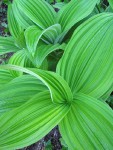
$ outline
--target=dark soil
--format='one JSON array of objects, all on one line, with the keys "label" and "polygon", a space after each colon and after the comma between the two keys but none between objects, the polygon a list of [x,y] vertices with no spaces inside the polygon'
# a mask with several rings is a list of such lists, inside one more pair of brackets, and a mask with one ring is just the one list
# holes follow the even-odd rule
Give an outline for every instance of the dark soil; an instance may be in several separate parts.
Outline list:
[{"label": "dark soil", "polygon": [[2,0],[0,0],[0,35],[7,36],[7,10],[6,12],[7,8],[7,5],[3,4]]},{"label": "dark soil", "polygon": [[60,135],[58,129],[58,127],[55,128],[47,135],[41,140],[34,144],[25,148],[19,150],[61,150],[62,148],[60,141],[61,136]]}]

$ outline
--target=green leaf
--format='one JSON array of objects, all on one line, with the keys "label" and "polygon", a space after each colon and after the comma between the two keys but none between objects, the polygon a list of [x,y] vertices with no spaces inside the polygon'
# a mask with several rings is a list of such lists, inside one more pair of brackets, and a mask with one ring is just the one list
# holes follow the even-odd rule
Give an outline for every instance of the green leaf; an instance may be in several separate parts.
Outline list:
[{"label": "green leaf", "polygon": [[51,129],[55,127],[62,119],[67,113],[69,110],[70,106],[66,104],[58,104],[56,105],[51,102],[50,93],[48,92],[43,92],[38,94],[29,101],[20,107],[9,112],[4,114],[0,119],[0,149],[15,149],[22,148],[29,145],[34,143],[39,140],[49,132],[51,131]]},{"label": "green leaf", "polygon": [[34,23],[24,14],[25,13],[21,11],[18,7],[16,1],[13,1],[12,8],[15,13],[14,14],[17,21],[19,25],[23,27],[23,29],[25,29],[32,25],[34,25]]},{"label": "green leaf", "polygon": [[18,47],[22,48],[21,49],[26,47],[24,33],[24,31],[17,21],[14,15],[15,10],[13,9],[11,4],[9,5],[8,6],[8,24],[11,35],[15,38],[15,42],[17,43]]},{"label": "green leaf", "polygon": [[[39,68],[42,64],[46,57],[52,52],[60,49],[63,50],[65,49],[66,45],[65,43],[61,44],[62,45],[58,44],[53,44],[55,45],[51,44],[47,45],[45,44],[39,43],[35,53],[34,57],[30,55],[31,56],[29,56],[31,60],[35,66]],[[29,55],[29,51],[28,54]]]},{"label": "green leaf", "polygon": [[113,8],[112,10],[111,6],[108,6],[105,11],[105,12],[109,12],[113,13]]},{"label": "green leaf", "polygon": [[96,98],[99,98],[106,93],[111,86],[113,82],[113,62],[112,64],[113,58],[113,33],[112,35],[113,29],[113,14],[111,13],[102,13],[91,18],[84,23],[80,26],[78,27],[67,46],[62,59],[61,60],[57,68],[57,72],[66,80],[70,87],[74,95],[77,92],[81,92],[92,96]]},{"label": "green leaf", "polygon": [[[44,60],[39,68],[40,69],[44,70],[48,70],[48,61],[46,57],[45,60]],[[38,65],[34,65],[36,66]],[[39,67],[37,67],[37,68],[38,68]]]},{"label": "green leaf", "polygon": [[31,0],[33,1],[29,0],[16,0],[17,6],[26,16],[36,24],[42,29],[44,29],[54,24],[55,24],[55,23],[54,19],[56,14],[54,10],[51,5],[50,5],[46,2],[43,0]]},{"label": "green leaf", "polygon": [[76,0],[71,0],[71,2],[70,2],[65,6],[62,8],[58,14],[58,22],[61,24],[62,28],[63,31],[66,32],[74,25],[81,20],[88,16],[93,10],[98,0],[78,0],[80,1]]},{"label": "green leaf", "polygon": [[65,44],[59,45],[61,44],[57,44],[51,45],[53,44],[46,45],[42,44],[44,45],[40,45],[37,49],[37,50],[33,59],[34,64],[38,67],[40,67],[45,58],[52,52],[56,50],[60,50],[58,49],[64,50],[66,45]]},{"label": "green leaf", "polygon": [[4,87],[4,85],[11,81],[13,78],[13,77],[10,73],[10,71],[2,69],[0,69],[0,88]]},{"label": "green leaf", "polygon": [[16,51],[20,50],[15,44],[15,42],[13,38],[11,37],[1,37],[0,35],[0,55],[1,55],[11,52],[18,52]]},{"label": "green leaf", "polygon": [[111,94],[113,90],[113,83],[110,88],[106,91],[107,92],[103,94],[105,95],[102,95],[101,99],[102,101],[106,101],[109,97]]},{"label": "green leaf", "polygon": [[23,32],[21,32],[15,40],[15,41],[20,49],[22,49],[26,48],[26,43],[24,34],[24,30]]},{"label": "green leaf", "polygon": [[81,150],[89,149],[94,150],[92,149],[101,150],[106,150],[104,149],[112,150],[113,146],[113,112],[110,107],[94,98],[87,96],[83,94],[77,94],[74,99],[71,109],[64,119],[63,119],[59,125],[60,127],[60,131],[62,136],[69,148],[69,149],[73,150],[77,149],[78,150],[80,149]]},{"label": "green leaf", "polygon": [[58,9],[62,9],[67,3],[63,2],[57,2],[59,3],[55,3],[53,6],[53,7]]},{"label": "green leaf", "polygon": [[0,68],[3,69],[8,69],[17,71],[24,72],[33,76],[37,78],[41,81],[46,85],[50,92],[51,98],[54,103],[70,103],[72,101],[73,97],[70,89],[67,83],[62,77],[57,74],[53,72],[40,70],[41,69],[36,69],[32,68],[28,69],[18,66],[10,65],[1,65]]},{"label": "green leaf", "polygon": [[57,24],[53,25],[44,30],[38,30],[40,29],[36,26],[31,26],[28,28],[27,29],[25,32],[25,36],[27,47],[29,51],[32,55],[33,57],[36,51],[37,46],[38,47],[39,40],[42,39],[45,41],[44,39],[44,35],[45,36],[47,40],[46,39],[47,43],[53,43],[58,40],[57,39],[58,36],[61,32],[61,28],[60,24]]},{"label": "green leaf", "polygon": [[20,26],[15,18],[14,14],[14,10],[12,9],[12,5],[10,5],[12,4],[8,5],[8,26],[11,34],[14,38],[18,38],[18,37],[23,30],[21,26]]},{"label": "green leaf", "polygon": [[112,9],[113,9],[113,0],[108,0],[109,3]]},{"label": "green leaf", "polygon": [[111,94],[107,100],[107,102],[113,110],[113,95]]},{"label": "green leaf", "polygon": [[[24,67],[33,67],[32,63],[27,56],[26,51],[24,48],[23,50],[21,50],[15,53],[9,60],[8,64],[10,64]],[[19,72],[11,70],[10,69],[11,74],[15,77],[19,76],[23,74],[23,72]]]},{"label": "green leaf", "polygon": [[[2,85],[4,84],[0,82],[1,89],[0,90],[0,115],[4,113],[5,112],[9,111],[22,105],[30,99],[35,95],[42,91],[48,90],[47,89],[47,87],[39,80],[32,76],[28,75],[24,75],[19,77],[12,79],[14,78],[9,79],[10,83],[9,81],[5,86]],[[1,70],[0,70],[0,73],[4,72]],[[0,75],[1,78],[1,73]],[[10,77],[9,75],[8,77]],[[7,79],[8,81],[8,78]]]}]

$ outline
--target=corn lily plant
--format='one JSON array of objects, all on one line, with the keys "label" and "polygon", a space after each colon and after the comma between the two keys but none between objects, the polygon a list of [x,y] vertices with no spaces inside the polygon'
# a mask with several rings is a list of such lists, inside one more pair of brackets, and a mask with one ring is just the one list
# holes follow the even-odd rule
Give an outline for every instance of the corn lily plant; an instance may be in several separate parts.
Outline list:
[{"label": "corn lily plant", "polygon": [[59,10],[69,2],[71,0],[63,0],[65,1],[59,0],[55,0],[57,1],[51,0],[45,0],[53,6],[53,7]]},{"label": "corn lily plant", "polygon": [[42,65],[45,60],[45,67],[47,70],[47,61],[46,59],[49,54],[54,51],[59,49],[64,50],[65,48],[65,37],[66,35],[70,30],[73,26],[88,16],[93,10],[98,0],[87,0],[87,3],[85,0],[77,1],[73,0],[65,5],[59,12],[56,12],[50,4],[44,0],[14,0],[13,4],[10,4],[8,10],[8,24],[11,35],[10,37],[0,37],[0,53],[1,55],[9,52],[14,52],[15,54],[10,58],[9,63],[12,64],[27,67],[35,67],[43,69]]},{"label": "corn lily plant", "polygon": [[[49,132],[53,128],[57,125],[59,126],[60,132],[67,145],[70,150],[85,150],[89,149],[106,150],[104,149],[112,150],[113,146],[113,110],[107,105],[106,100],[109,96],[112,90],[113,82],[113,67],[112,63],[113,59],[113,13],[102,13],[89,19],[77,28],[65,49],[64,53],[57,66],[56,72],[46,71],[34,68],[24,68],[19,66],[9,65],[1,65],[0,78],[0,82],[2,85],[0,88],[0,115],[1,113],[0,122],[0,149],[5,150],[12,150],[24,147],[34,143],[39,140]],[[13,78],[8,71],[9,70],[21,71],[25,73],[19,77]],[[8,79],[6,83],[6,79]]]}]

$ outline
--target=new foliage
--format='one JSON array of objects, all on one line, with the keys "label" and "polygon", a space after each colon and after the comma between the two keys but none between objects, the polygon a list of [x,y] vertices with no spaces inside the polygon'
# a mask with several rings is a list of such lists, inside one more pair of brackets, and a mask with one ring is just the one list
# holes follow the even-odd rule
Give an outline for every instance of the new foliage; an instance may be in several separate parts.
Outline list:
[{"label": "new foliage", "polygon": [[[105,101],[106,101],[113,89],[113,63],[113,13],[103,13],[94,15],[93,9],[99,4],[98,0],[84,0],[78,1],[73,0],[70,2],[66,1],[65,3],[58,1],[63,6],[58,8],[57,13],[52,6],[53,1],[35,0],[14,0],[13,4],[10,4],[8,10],[8,23],[11,35],[11,37],[0,37],[0,55],[14,51],[13,56],[9,59],[9,64],[0,66],[0,149],[5,150],[12,150],[22,148],[36,142],[42,138],[57,125],[59,126],[60,132],[67,145],[70,150],[85,150],[89,149],[106,150],[104,149],[112,150],[113,146],[113,112],[112,110]],[[50,58],[50,53],[55,59],[57,55],[59,61],[54,68],[55,72],[49,71],[49,64],[54,62]],[[113,3],[109,0],[111,7]],[[62,54],[61,48],[63,51],[63,57]]]}]

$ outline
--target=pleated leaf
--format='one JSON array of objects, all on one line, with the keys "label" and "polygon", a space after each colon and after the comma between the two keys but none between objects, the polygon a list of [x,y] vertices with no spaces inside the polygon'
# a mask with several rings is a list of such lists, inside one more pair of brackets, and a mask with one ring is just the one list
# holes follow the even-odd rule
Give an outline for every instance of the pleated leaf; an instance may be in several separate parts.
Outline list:
[{"label": "pleated leaf", "polygon": [[0,35],[0,55],[1,55],[11,52],[15,52],[19,50],[20,50],[15,44],[15,42],[13,38],[11,37],[1,37]]},{"label": "pleated leaf", "polygon": [[99,98],[103,101],[106,101],[110,96],[113,91],[113,83],[108,90],[107,90],[105,94],[104,92],[104,96],[103,94],[101,98]]},{"label": "pleated leaf", "polygon": [[15,38],[16,38],[20,35],[23,30],[21,26],[20,26],[15,18],[14,13],[15,13],[12,8],[12,6],[10,3],[8,6],[8,25],[11,35]]},{"label": "pleated leaf", "polygon": [[3,69],[7,69],[23,72],[31,75],[37,78],[41,81],[46,85],[50,92],[51,98],[54,103],[70,103],[72,101],[73,97],[70,89],[67,83],[62,77],[57,74],[53,72],[40,70],[40,69],[31,68],[27,69],[19,66],[11,65],[1,65],[0,68]]},{"label": "pleated leaf", "polygon": [[[22,75],[24,76],[17,77],[13,79],[7,78],[8,79],[12,81],[8,82],[3,88],[3,84],[0,82],[1,89],[0,90],[0,115],[6,112],[18,107],[22,105],[29,100],[35,95],[42,91],[48,90],[47,89],[47,87],[39,80],[32,76],[28,75]],[[0,70],[0,74],[2,71],[3,70]],[[1,78],[1,73],[0,76]]]},{"label": "pleated leaf", "polygon": [[56,3],[52,6],[55,8],[59,9],[59,10],[63,8],[67,3],[65,2],[59,2],[57,3]]},{"label": "pleated leaf", "polygon": [[26,103],[20,107],[9,112],[4,114],[0,119],[0,149],[16,149],[24,147],[34,143],[39,140],[49,132],[51,131],[51,129],[55,127],[62,119],[67,113],[69,110],[69,105],[58,104],[56,105],[51,102],[50,93],[48,92],[43,92],[36,95],[36,96]]},{"label": "pleated leaf", "polygon": [[29,51],[32,55],[34,55],[37,47],[38,47],[38,46],[39,41],[42,37],[44,41],[44,37],[41,36],[45,36],[47,40],[45,40],[49,43],[52,42],[50,43],[54,43],[58,36],[61,32],[61,26],[58,24],[54,24],[56,25],[51,26],[44,30],[38,30],[40,29],[36,26],[32,26],[28,28],[25,32],[25,36],[27,47]]},{"label": "pleated leaf", "polygon": [[[21,50],[17,52],[10,58],[8,63],[14,65],[25,67],[33,67],[32,63],[28,58],[25,50]],[[22,72],[19,72],[11,70],[12,71],[10,71],[12,75],[16,77],[23,74]]]},{"label": "pleated leaf", "polygon": [[16,43],[19,48],[22,49],[26,48],[26,43],[24,33],[24,31],[22,31],[15,40]]},{"label": "pleated leaf", "polygon": [[71,110],[69,112],[59,125],[60,127],[60,132],[63,138],[68,146],[70,150],[75,150],[75,149],[79,150],[84,150],[88,149],[95,150],[112,150],[113,146],[113,112],[110,107],[94,98],[81,94],[77,94],[79,95],[75,95],[75,98],[72,104]]},{"label": "pleated leaf", "polygon": [[0,89],[2,87],[13,79],[13,77],[10,73],[10,71],[2,69],[0,69]]},{"label": "pleated leaf", "polygon": [[108,0],[109,3],[113,10],[113,1],[112,0]]},{"label": "pleated leaf", "polygon": [[87,94],[88,94],[96,98],[99,98],[106,93],[111,86],[113,82],[113,62],[112,64],[113,58],[113,33],[112,35],[113,29],[113,15],[112,13],[108,13],[104,14],[97,15],[93,17],[84,23],[79,27],[77,29],[75,32],[66,48],[64,55],[59,64],[57,68],[57,72],[67,81],[74,95],[77,92],[81,92]]},{"label": "pleated leaf", "polygon": [[17,21],[14,14],[15,14],[15,10],[13,8],[11,4],[8,6],[8,24],[11,35],[14,37],[15,41],[15,42],[20,49],[21,47],[21,49],[26,47],[24,34],[24,30],[23,29]]},{"label": "pleated leaf", "polygon": [[32,60],[35,66],[36,65],[38,67],[40,67],[47,56],[52,52],[56,50],[60,50],[58,49],[64,50],[66,45],[66,44],[63,43],[62,45],[58,44],[53,44],[55,45],[51,44],[47,45],[46,44],[42,44],[39,46],[38,47],[34,56],[33,60]]},{"label": "pleated leaf", "polygon": [[16,2],[19,9],[31,20],[36,24],[42,29],[44,29],[54,24],[55,24],[55,23],[54,19],[56,14],[54,10],[51,5],[50,5],[46,2],[44,1],[46,0],[31,0],[33,1],[29,0],[25,0],[21,1],[22,0],[17,0]]},{"label": "pleated leaf", "polygon": [[22,26],[23,29],[25,29],[29,27],[30,26],[34,25],[33,21],[30,20],[24,13],[25,12],[23,12],[19,9],[17,4],[16,1],[13,1],[12,8],[15,13],[14,14],[17,21],[20,26]]},{"label": "pleated leaf", "polygon": [[105,11],[105,12],[109,12],[113,13],[113,10],[111,6],[108,6]]},{"label": "pleated leaf", "polygon": [[80,1],[76,0],[72,0],[72,1],[67,4],[67,5],[62,8],[58,15],[58,22],[61,24],[62,28],[63,31],[66,32],[75,24],[89,15],[93,10],[98,0],[78,0]]}]

